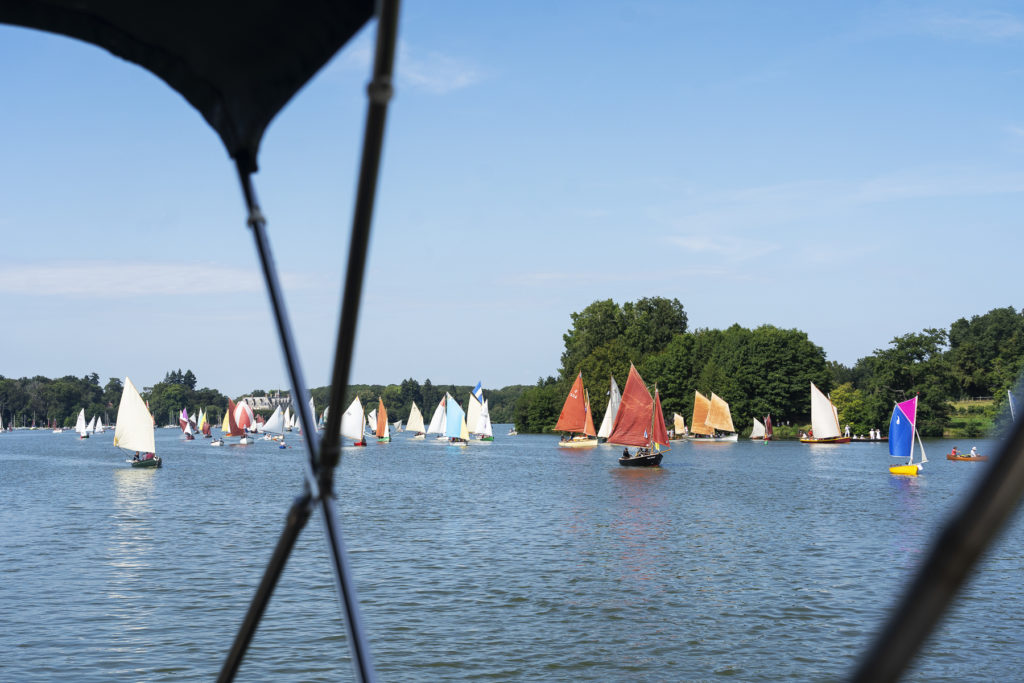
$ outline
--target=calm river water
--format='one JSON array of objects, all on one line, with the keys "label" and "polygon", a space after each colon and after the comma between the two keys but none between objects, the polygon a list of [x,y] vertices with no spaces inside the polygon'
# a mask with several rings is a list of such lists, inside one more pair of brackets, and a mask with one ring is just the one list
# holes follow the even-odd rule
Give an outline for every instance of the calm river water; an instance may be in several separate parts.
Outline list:
[{"label": "calm river water", "polygon": [[[338,477],[343,526],[379,675],[385,681],[459,680],[630,681],[731,680],[839,680],[848,674],[913,571],[939,524],[956,509],[984,464],[945,461],[950,441],[926,442],[931,461],[918,479],[889,476],[886,444],[807,446],[795,442],[677,445],[656,470],[620,469],[612,446],[581,452],[560,451],[555,437],[505,435],[506,425],[494,442],[461,449],[398,434],[393,443],[346,450]],[[177,429],[156,431],[163,470],[132,470],[106,435],[80,441],[75,434],[26,431],[0,434],[0,680],[210,680],[215,677],[264,568],[292,498],[301,490],[301,451],[261,441],[247,447],[210,448],[208,441],[183,442]],[[915,681],[1020,680],[1024,659],[1024,537],[1016,521],[986,559],[906,678]],[[350,679],[348,656],[318,518],[304,532],[241,670],[239,680],[308,681]],[[974,441],[982,451],[995,451],[986,441]]]}]

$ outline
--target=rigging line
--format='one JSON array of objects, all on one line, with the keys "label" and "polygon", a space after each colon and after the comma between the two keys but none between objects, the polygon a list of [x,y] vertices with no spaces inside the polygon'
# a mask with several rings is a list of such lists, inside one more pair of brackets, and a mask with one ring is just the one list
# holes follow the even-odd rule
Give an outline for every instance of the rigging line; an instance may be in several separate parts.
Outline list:
[{"label": "rigging line", "polygon": [[850,680],[859,683],[897,680],[931,632],[983,553],[1017,507],[1024,492],[1024,419],[1015,423],[1012,433],[1003,443],[999,453],[958,514],[947,523],[933,544],[927,558],[901,601],[858,666]]},{"label": "rigging line", "polygon": [[339,410],[330,410],[321,448],[319,473],[322,489],[332,491],[333,468],[338,464],[341,454],[340,426],[342,410],[350,374],[351,360],[359,309],[383,139],[388,102],[392,93],[391,80],[397,36],[399,0],[382,0],[378,5],[378,31],[372,82],[367,87],[369,102],[353,219],[349,253],[331,384],[330,406],[338,405]]}]

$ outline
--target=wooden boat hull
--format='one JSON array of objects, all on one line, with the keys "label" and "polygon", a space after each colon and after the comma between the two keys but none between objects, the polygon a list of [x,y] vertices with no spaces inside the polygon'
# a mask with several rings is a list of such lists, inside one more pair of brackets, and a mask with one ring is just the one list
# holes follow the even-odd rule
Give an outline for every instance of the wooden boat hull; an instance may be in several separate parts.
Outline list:
[{"label": "wooden boat hull", "polygon": [[911,464],[907,465],[900,465],[890,466],[889,469],[890,473],[895,475],[916,476],[919,474],[920,468],[917,464]]},{"label": "wooden boat hull", "polygon": [[738,434],[733,434],[718,436],[706,436],[689,435],[683,438],[692,443],[729,443],[738,442]]},{"label": "wooden boat hull", "polygon": [[596,438],[578,439],[573,439],[558,442],[558,447],[563,448],[592,448],[598,446],[598,439]]},{"label": "wooden boat hull", "polygon": [[656,467],[660,465],[663,457],[663,453],[649,453],[641,455],[639,454],[626,457],[624,456],[619,458],[619,462],[620,466],[629,467]]},{"label": "wooden boat hull", "polygon": [[160,457],[156,457],[146,460],[127,460],[126,462],[130,463],[133,468],[158,468],[162,467],[162,461]]},{"label": "wooden boat hull", "polygon": [[834,437],[818,439],[816,438],[805,438],[807,437],[799,439],[801,443],[814,444],[834,444],[851,443],[851,437]]},{"label": "wooden boat hull", "polygon": [[958,461],[988,461],[988,455],[968,456],[955,456],[951,454],[946,455],[947,460]]}]

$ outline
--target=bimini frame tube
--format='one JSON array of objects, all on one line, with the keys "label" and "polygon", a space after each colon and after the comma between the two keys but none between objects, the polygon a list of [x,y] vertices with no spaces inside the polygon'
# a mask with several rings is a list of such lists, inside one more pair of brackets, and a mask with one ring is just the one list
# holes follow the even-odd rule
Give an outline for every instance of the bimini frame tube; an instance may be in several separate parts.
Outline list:
[{"label": "bimini frame tube", "polygon": [[[304,380],[266,230],[266,224],[257,202],[251,180],[251,166],[238,159],[238,171],[248,213],[248,220],[258,252],[286,362],[309,456],[305,466],[305,492],[293,503],[286,525],[220,674],[219,681],[233,681],[299,534],[315,506],[319,506],[344,622],[346,626],[355,680],[372,682],[376,680],[368,641],[359,611],[353,578],[342,538],[333,488],[333,471],[340,459],[340,409],[331,410],[322,441],[316,429],[315,417],[308,407],[309,392]],[[392,94],[391,78],[397,40],[398,0],[379,0],[376,12],[378,20],[377,45],[372,79],[368,87],[369,102],[336,350],[329,405],[340,406],[347,388],[367,254],[388,102]]]}]

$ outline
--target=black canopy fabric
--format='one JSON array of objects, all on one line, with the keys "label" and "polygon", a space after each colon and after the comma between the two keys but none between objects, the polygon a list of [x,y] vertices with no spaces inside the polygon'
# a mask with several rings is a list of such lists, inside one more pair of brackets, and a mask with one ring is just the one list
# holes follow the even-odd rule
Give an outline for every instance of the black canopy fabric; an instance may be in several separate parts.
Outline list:
[{"label": "black canopy fabric", "polygon": [[186,98],[219,134],[230,155],[248,172],[255,171],[258,151],[263,132],[280,109],[373,15],[373,0],[245,0],[241,2],[219,0],[0,0],[0,22],[72,36],[103,48],[154,73]]}]

